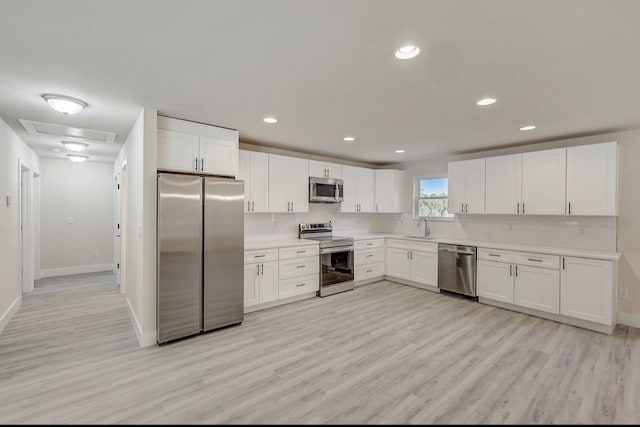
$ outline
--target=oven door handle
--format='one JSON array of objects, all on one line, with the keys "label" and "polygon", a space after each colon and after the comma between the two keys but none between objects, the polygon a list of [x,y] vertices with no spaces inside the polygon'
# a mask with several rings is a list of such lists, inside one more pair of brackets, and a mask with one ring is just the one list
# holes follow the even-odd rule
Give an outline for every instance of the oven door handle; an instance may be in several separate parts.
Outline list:
[{"label": "oven door handle", "polygon": [[353,246],[343,246],[339,247],[335,247],[327,248],[320,249],[320,254],[327,254],[341,252],[351,252],[354,250]]}]

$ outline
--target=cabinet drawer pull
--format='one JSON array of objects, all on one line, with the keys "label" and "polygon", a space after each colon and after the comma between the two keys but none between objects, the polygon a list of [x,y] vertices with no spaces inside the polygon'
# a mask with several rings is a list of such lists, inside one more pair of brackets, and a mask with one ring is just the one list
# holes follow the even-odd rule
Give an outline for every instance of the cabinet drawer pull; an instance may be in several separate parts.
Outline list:
[{"label": "cabinet drawer pull", "polygon": [[494,257],[501,257],[501,255],[497,254],[488,254],[489,256]]},{"label": "cabinet drawer pull", "polygon": [[367,243],[366,246],[371,246],[374,244],[372,243]]},{"label": "cabinet drawer pull", "polygon": [[543,260],[537,259],[528,258],[528,261],[541,262],[543,262]]},{"label": "cabinet drawer pull", "polygon": [[295,252],[299,254],[302,253],[306,253],[306,250],[299,250]]},{"label": "cabinet drawer pull", "polygon": [[365,271],[368,273],[372,272],[374,271],[370,269]]},{"label": "cabinet drawer pull", "polygon": [[261,254],[263,255],[256,255],[253,257],[257,258],[266,257],[266,254]]},{"label": "cabinet drawer pull", "polygon": [[510,276],[512,276],[512,272],[513,266],[514,265],[510,264]]},{"label": "cabinet drawer pull", "polygon": [[365,257],[371,257],[375,256],[372,254],[370,254]]},{"label": "cabinet drawer pull", "polygon": [[307,266],[305,265],[298,265],[297,268],[304,268]]},{"label": "cabinet drawer pull", "polygon": [[306,286],[306,283],[301,283],[303,284],[297,284],[296,287],[299,287]]}]

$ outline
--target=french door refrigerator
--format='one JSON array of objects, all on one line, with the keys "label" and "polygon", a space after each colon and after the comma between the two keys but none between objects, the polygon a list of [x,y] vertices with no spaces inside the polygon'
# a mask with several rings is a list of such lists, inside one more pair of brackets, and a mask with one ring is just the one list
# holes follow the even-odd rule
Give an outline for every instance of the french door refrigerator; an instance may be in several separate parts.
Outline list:
[{"label": "french door refrigerator", "polygon": [[158,179],[157,254],[157,342],[161,344],[180,338],[243,322],[244,223],[244,182],[239,180],[165,173],[159,173]]}]

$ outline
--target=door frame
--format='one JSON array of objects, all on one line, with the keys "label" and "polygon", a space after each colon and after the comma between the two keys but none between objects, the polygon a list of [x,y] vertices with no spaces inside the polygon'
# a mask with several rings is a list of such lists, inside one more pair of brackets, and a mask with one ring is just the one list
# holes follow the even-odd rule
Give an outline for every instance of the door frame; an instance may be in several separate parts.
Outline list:
[{"label": "door frame", "polygon": [[22,294],[31,292],[34,288],[34,228],[34,210],[33,203],[34,199],[33,190],[33,179],[34,175],[32,169],[23,163],[21,158],[18,158],[18,172],[19,216],[18,226],[20,246],[20,283]]},{"label": "door frame", "polygon": [[127,204],[128,182],[127,163],[125,159],[119,172],[120,192],[120,262],[120,294],[126,294],[127,282],[127,236],[128,214]]}]

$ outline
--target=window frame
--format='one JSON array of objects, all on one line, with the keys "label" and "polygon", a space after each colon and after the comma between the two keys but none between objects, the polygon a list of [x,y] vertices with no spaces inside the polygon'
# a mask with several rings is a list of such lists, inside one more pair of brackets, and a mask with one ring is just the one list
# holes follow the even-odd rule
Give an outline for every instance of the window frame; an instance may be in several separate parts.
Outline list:
[{"label": "window frame", "polygon": [[[433,175],[414,176],[413,193],[413,220],[417,221],[420,217],[419,215],[420,190],[420,181],[430,179],[438,179],[447,178],[448,180],[448,175],[444,174],[435,174]],[[445,217],[427,216],[426,218],[430,221],[445,221],[450,222],[455,220],[455,213],[449,213],[453,216]],[[446,199],[449,200],[448,191]],[[440,198],[444,200],[444,197]]]}]

